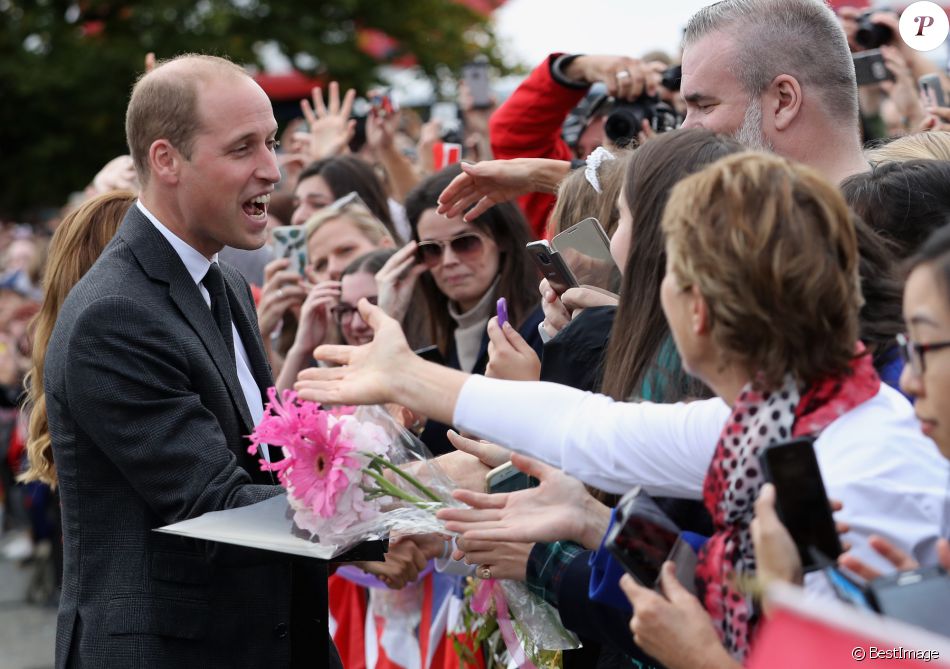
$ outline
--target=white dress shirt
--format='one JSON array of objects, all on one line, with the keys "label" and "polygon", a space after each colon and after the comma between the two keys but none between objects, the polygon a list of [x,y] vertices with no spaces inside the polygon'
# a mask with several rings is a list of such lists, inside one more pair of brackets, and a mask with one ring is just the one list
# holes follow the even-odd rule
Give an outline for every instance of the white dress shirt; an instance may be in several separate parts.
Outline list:
[{"label": "white dress shirt", "polygon": [[[170,243],[194,281],[205,302],[210,310],[210,295],[202,282],[212,262],[217,262],[217,253],[211,262],[203,255],[162,224],[141,202],[137,201],[138,208]],[[237,375],[255,427],[263,417],[263,403],[260,389],[252,374],[246,348],[232,319],[231,326],[235,352]]]},{"label": "white dress shirt", "polygon": [[[558,467],[586,483],[611,493],[622,493],[639,484],[654,495],[701,499],[705,476],[730,409],[721,399],[672,404],[615,402],[611,398],[552,383],[529,383],[472,376],[463,386],[452,421],[461,431],[470,432]],[[843,509],[835,518],[850,524],[851,532],[843,538],[856,545],[862,558],[871,554],[861,549],[870,533],[882,535],[926,565],[936,564],[935,544],[942,526],[949,466],[931,441],[922,434],[910,403],[899,393],[882,382],[878,394],[830,423],[815,442],[815,451],[829,497],[843,502]]]}]

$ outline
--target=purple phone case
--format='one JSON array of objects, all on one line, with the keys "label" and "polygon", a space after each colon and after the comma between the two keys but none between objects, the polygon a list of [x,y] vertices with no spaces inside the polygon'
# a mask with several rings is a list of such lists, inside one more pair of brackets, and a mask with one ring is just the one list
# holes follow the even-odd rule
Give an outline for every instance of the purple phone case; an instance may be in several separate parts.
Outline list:
[{"label": "purple phone case", "polygon": [[503,327],[508,320],[507,303],[506,298],[502,297],[497,300],[497,313],[498,323],[499,327]]}]

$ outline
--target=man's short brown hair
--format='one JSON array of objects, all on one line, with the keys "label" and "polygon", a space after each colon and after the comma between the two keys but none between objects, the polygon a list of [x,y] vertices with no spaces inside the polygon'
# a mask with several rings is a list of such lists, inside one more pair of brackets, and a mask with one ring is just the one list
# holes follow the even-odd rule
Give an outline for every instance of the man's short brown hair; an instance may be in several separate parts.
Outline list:
[{"label": "man's short brown hair", "polygon": [[231,73],[248,76],[243,69],[224,58],[197,54],[186,54],[159,63],[152,72],[143,74],[134,84],[126,116],[126,137],[140,183],[144,186],[149,178],[149,151],[152,143],[159,139],[167,139],[186,159],[190,158],[195,138],[202,126],[198,106],[199,84],[218,75]]},{"label": "man's short brown hair", "polygon": [[858,338],[858,313],[863,300],[859,290],[857,241],[849,210],[839,191],[812,169],[770,154],[743,152],[722,159],[680,182],[672,191],[662,222],[670,264],[681,289],[695,285],[708,305],[711,321],[711,335],[729,364],[742,364],[771,388],[779,387],[788,372],[802,384],[848,372]]}]

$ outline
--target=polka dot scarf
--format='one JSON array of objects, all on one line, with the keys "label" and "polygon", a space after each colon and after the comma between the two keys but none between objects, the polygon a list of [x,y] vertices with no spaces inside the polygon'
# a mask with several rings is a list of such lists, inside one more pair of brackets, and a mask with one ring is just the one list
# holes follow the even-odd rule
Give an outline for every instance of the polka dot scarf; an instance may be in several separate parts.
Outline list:
[{"label": "polka dot scarf", "polygon": [[801,436],[816,436],[835,419],[876,394],[881,383],[873,367],[870,355],[862,354],[852,362],[852,375],[842,378],[830,378],[800,391],[793,377],[787,375],[781,388],[768,392],[758,392],[750,383],[742,390],[733,407],[733,411],[721,435],[704,483],[704,501],[713,518],[715,533],[700,551],[696,576],[700,594],[726,648],[740,661],[745,657],[751,632],[756,622],[752,602],[736,585],[736,576],[752,576],[755,571],[754,551],[749,526],[754,514],[754,503],[764,479],[759,467],[758,454],[767,446]]}]

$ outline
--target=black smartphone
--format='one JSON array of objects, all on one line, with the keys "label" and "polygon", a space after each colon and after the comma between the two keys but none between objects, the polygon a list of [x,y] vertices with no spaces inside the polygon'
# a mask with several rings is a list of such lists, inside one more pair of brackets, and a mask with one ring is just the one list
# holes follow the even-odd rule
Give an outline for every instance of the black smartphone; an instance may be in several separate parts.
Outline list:
[{"label": "black smartphone", "polygon": [[857,85],[860,86],[874,84],[887,80],[894,81],[895,77],[886,67],[883,57],[879,49],[871,49],[873,50],[864,51],[853,54],[853,58]]},{"label": "black smartphone", "polygon": [[795,542],[805,571],[811,571],[823,566],[814,554],[815,550],[832,561],[841,554],[842,549],[814,450],[814,440],[810,438],[799,438],[790,441],[769,446],[760,453],[759,457],[765,478],[776,486],[776,511]]},{"label": "black smartphone", "polygon": [[839,567],[831,565],[824,568],[823,572],[836,594],[839,600],[846,602],[866,611],[876,611],[866,585],[861,584],[846,574]]},{"label": "black smartphone", "polygon": [[517,469],[511,462],[507,462],[493,469],[486,474],[486,487],[490,494],[498,493],[513,492],[539,486],[541,484],[539,480]]},{"label": "black smartphone", "polygon": [[869,583],[870,597],[876,609],[882,614],[926,629],[943,636],[950,636],[950,617],[946,613],[947,604],[950,600],[950,577],[942,568],[934,566],[910,571],[905,571],[875,579]]},{"label": "black smartphone", "polygon": [[614,522],[607,534],[605,544],[612,554],[640,584],[652,588],[656,586],[662,565],[671,555],[679,540],[680,530],[660,507],[638,486],[623,496],[617,507]]},{"label": "black smartphone", "polygon": [[918,79],[918,84],[920,88],[921,97],[939,107],[946,107],[946,100],[940,76],[935,73],[924,75]]},{"label": "black smartphone", "polygon": [[436,345],[431,345],[415,350],[414,353],[425,360],[431,362],[444,366],[446,366],[446,361],[438,346]]},{"label": "black smartphone", "polygon": [[551,248],[547,241],[541,240],[527,244],[526,248],[543,276],[547,279],[553,290],[560,296],[570,288],[575,287],[579,285],[572,272],[558,252]]},{"label": "black smartphone", "polygon": [[481,57],[474,61],[463,66],[463,80],[466,84],[472,98],[472,104],[474,109],[486,109],[492,107],[489,73],[489,64],[487,58]]}]

